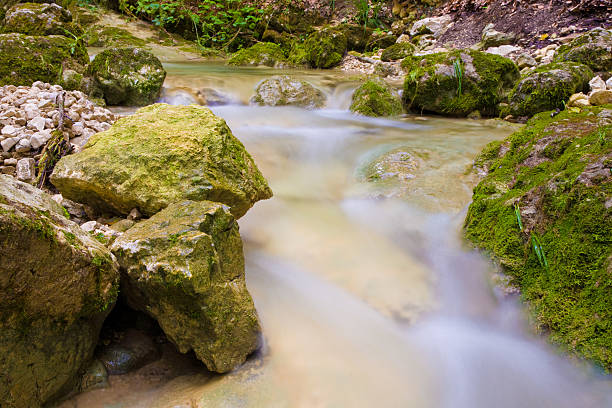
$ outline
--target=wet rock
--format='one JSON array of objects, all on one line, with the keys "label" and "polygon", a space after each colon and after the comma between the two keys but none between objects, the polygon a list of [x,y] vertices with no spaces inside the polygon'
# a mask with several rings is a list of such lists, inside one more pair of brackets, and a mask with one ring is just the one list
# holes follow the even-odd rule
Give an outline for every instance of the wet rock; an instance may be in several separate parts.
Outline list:
[{"label": "wet rock", "polygon": [[106,103],[110,105],[118,105],[141,106],[153,103],[159,98],[162,86],[165,79],[166,73],[160,61],[149,51],[143,49],[127,47],[128,48],[111,48],[97,54],[89,66],[89,70],[96,83],[103,92]]},{"label": "wet rock", "polygon": [[350,107],[351,112],[373,117],[392,116],[400,114],[402,110],[400,99],[391,89],[387,84],[379,80],[368,80],[355,91],[352,97],[352,103]]},{"label": "wet rock", "polygon": [[322,91],[307,82],[294,79],[288,76],[274,76],[259,83],[255,90],[255,94],[251,99],[251,103],[266,106],[282,106],[289,105],[302,107],[308,109],[320,108],[324,106],[326,98]]},{"label": "wet rock", "polygon": [[119,215],[126,215],[135,207],[145,216],[151,216],[173,202],[184,199],[201,200],[218,200],[230,206],[233,214],[240,218],[257,200],[269,198],[272,194],[264,178],[240,141],[234,137],[224,121],[216,116],[207,108],[195,105],[179,106],[158,104],[139,109],[134,115],[121,119],[108,130],[95,135],[81,152],[63,157],[57,164],[50,180],[66,198],[89,205],[101,213],[109,212]]},{"label": "wet rock", "polygon": [[4,24],[1,30],[4,33],[18,33],[35,36],[59,35],[68,36],[72,33],[76,36],[82,35],[82,29],[76,24],[72,24],[72,16],[70,12],[57,4],[51,3],[20,3],[13,6],[7,10],[4,20]]},{"label": "wet rock", "polygon": [[50,196],[27,184],[5,175],[0,175],[0,254],[0,284],[1,307],[0,312],[0,365],[3,371],[0,381],[0,405],[8,407],[38,407],[78,385],[79,375],[89,365],[102,323],[117,298],[119,280],[118,267],[114,257],[106,248],[81,231],[77,225],[65,218],[63,210]]},{"label": "wet rock", "polygon": [[366,168],[365,174],[367,181],[374,182],[392,179],[402,181],[407,181],[415,178],[415,172],[419,166],[419,160],[409,152],[401,149],[396,149],[386,153],[376,159]]},{"label": "wet rock", "polygon": [[425,34],[432,34],[435,38],[439,38],[449,28],[453,18],[449,15],[442,15],[444,16],[426,18],[418,21],[413,24],[410,30],[410,35],[413,36]]},{"label": "wet rock", "polygon": [[139,330],[130,329],[123,334],[120,340],[107,346],[103,346],[97,353],[96,357],[104,366],[109,375],[113,375],[124,374],[137,369],[157,360],[161,357],[161,353],[154,342],[152,338]]},{"label": "wet rock", "polygon": [[105,388],[109,386],[108,379],[108,375],[107,371],[105,367],[100,360],[95,359],[89,366],[85,372],[81,379],[79,390],[83,392],[94,389]]},{"label": "wet rock", "polygon": [[54,35],[48,36],[30,36],[23,34],[10,33],[12,34],[0,34],[0,48],[2,52],[2,58],[0,58],[0,85],[10,84],[15,85],[25,85],[29,86],[36,81],[41,81],[58,84],[62,84],[62,71],[69,68],[82,72],[89,61],[86,49],[81,43],[74,45],[73,40],[63,36]]},{"label": "wet rock", "polygon": [[276,44],[268,42],[260,42],[248,48],[243,49],[235,53],[228,62],[229,65],[244,66],[266,66],[270,67],[286,65],[286,58],[280,46]]},{"label": "wet rock", "polygon": [[510,114],[517,116],[531,116],[536,113],[556,109],[562,109],[570,96],[576,93],[588,91],[588,81],[593,75],[591,70],[586,65],[570,62],[556,63],[541,66],[522,78],[513,89],[509,96],[509,107],[502,112],[503,116]]},{"label": "wet rock", "polygon": [[495,115],[497,111],[497,104],[502,101],[519,76],[518,68],[510,59],[473,50],[457,50],[452,52],[430,54],[422,57],[413,56],[405,58],[401,65],[406,72],[404,86],[403,101],[406,109],[418,112],[426,111],[455,116],[465,116],[477,109],[484,115]]},{"label": "wet rock", "polygon": [[[612,248],[608,241],[612,235],[612,212],[608,204],[612,183],[612,147],[609,130],[602,126],[604,108],[588,106],[579,110],[564,110],[552,117],[548,112],[538,114],[528,121],[525,127],[502,142],[494,142],[487,147],[491,170],[475,189],[465,222],[465,234],[470,241],[497,259],[530,306],[540,329],[550,334],[552,341],[608,370],[612,367],[612,355],[609,351],[612,327],[603,322],[611,322],[612,299],[609,295],[610,264]],[[547,259],[546,264],[534,249],[534,241]],[[506,154],[498,154],[502,146],[506,146]],[[522,220],[519,226],[517,212]]]},{"label": "wet rock", "polygon": [[572,61],[581,63],[586,65],[594,71],[612,71],[612,31],[601,28],[597,28],[587,33],[579,36],[570,42],[559,47],[554,55],[554,62]]},{"label": "wet rock", "polygon": [[198,358],[212,371],[227,372],[244,362],[247,356],[257,348],[260,329],[253,303],[245,285],[242,246],[237,224],[226,205],[205,201],[182,201],[171,205],[152,217],[137,224],[117,239],[111,248],[118,258],[124,272],[122,290],[131,308],[143,311],[155,318],[168,338],[184,353],[193,350]]}]

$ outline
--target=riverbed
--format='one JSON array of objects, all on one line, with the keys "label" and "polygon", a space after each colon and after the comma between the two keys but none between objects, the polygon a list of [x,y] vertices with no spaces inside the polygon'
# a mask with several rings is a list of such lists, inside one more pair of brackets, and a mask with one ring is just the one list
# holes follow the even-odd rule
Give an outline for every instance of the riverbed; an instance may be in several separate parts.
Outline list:
[{"label": "riverbed", "polygon": [[[366,118],[349,113],[350,96],[358,83],[351,75],[337,71],[286,71],[252,68],[231,68],[219,63],[175,61],[164,63],[168,73],[161,101],[177,104],[208,103],[215,114],[224,118],[233,132],[245,145],[274,191],[274,198],[258,203],[239,223],[245,251],[247,284],[259,314],[264,334],[262,349],[242,367],[224,376],[213,375],[189,358],[169,351],[162,361],[123,376],[110,376],[110,388],[87,392],[62,404],[66,407],[138,408],[142,407],[350,407],[486,408],[491,407],[612,407],[611,381],[586,364],[569,361],[568,357],[532,333],[517,294],[507,294],[499,284],[500,274],[485,256],[467,247],[460,236],[463,219],[478,177],[471,169],[472,158],[489,142],[505,138],[517,128],[502,121],[455,119],[410,115],[389,119]],[[254,107],[248,103],[258,81],[279,73],[307,80],[327,94],[326,108],[311,111],[290,107]],[[402,152],[415,159],[409,175],[371,178],[371,164],[389,152]]]}]

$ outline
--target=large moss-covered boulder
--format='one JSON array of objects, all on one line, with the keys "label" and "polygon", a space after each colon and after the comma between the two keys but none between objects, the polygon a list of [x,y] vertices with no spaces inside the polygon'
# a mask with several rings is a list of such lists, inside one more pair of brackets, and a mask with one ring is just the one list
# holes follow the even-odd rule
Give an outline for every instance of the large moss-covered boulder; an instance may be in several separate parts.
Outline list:
[{"label": "large moss-covered boulder", "polygon": [[390,61],[394,61],[398,60],[403,59],[414,54],[416,48],[413,44],[406,42],[399,42],[401,43],[396,43],[388,47],[382,52],[381,56],[381,60],[386,62]]},{"label": "large moss-covered boulder", "polygon": [[380,80],[368,80],[355,91],[352,97],[352,103],[350,107],[351,112],[353,112],[368,116],[377,117],[398,115],[402,112],[402,107],[399,96],[395,95],[393,91],[387,84]]},{"label": "large moss-covered boulder", "polygon": [[228,62],[229,65],[244,66],[265,66],[272,67],[286,63],[286,58],[280,46],[270,42],[260,42],[248,48],[240,50],[233,55]]},{"label": "large moss-covered boulder", "polygon": [[612,31],[601,28],[597,28],[576,38],[569,43],[561,46],[556,51],[553,62],[575,61],[587,65],[594,71],[608,71],[612,72]]},{"label": "large moss-covered boulder", "polygon": [[274,76],[268,79],[262,81],[256,86],[255,94],[251,99],[252,103],[264,106],[284,106],[289,105],[301,107],[308,109],[320,108],[324,106],[326,98],[324,93],[306,81],[297,80],[285,75],[281,76]]},{"label": "large moss-covered boulder", "polygon": [[271,191],[252,158],[238,139],[234,137],[224,120],[214,115],[208,108],[194,105],[182,106],[158,104],[139,109],[134,115],[120,119],[109,130],[93,135],[79,153],[63,157],[56,166],[50,180],[65,197],[74,201],[88,204],[99,211],[126,215],[134,208],[138,208],[143,215],[150,216],[176,201],[185,199],[218,201],[229,205],[233,214],[240,218],[256,201],[271,197]]},{"label": "large moss-covered boulder", "polygon": [[465,116],[476,110],[486,115],[495,115],[497,111],[497,104],[503,101],[519,76],[518,67],[509,59],[500,56],[472,50],[456,50],[451,52],[439,53],[422,56],[411,56],[404,59],[401,65],[406,72],[404,87],[403,101],[406,109],[418,112],[424,111],[454,116]]},{"label": "large moss-covered boulder", "polygon": [[117,297],[119,282],[118,265],[110,252],[64,216],[65,210],[42,191],[6,175],[0,175],[0,323],[0,406],[9,408],[38,407],[72,389],[78,382],[78,377],[87,366],[93,354],[103,320],[110,311]]},{"label": "large moss-covered boulder", "polygon": [[104,94],[104,98],[107,104],[114,105],[142,106],[154,103],[159,97],[166,73],[160,61],[149,51],[139,48],[127,47],[125,48],[112,48],[99,53],[90,64],[89,70],[95,81]]},{"label": "large moss-covered boulder", "polygon": [[304,50],[307,61],[312,68],[332,68],[340,63],[347,49],[347,38],[344,33],[333,28],[326,28],[310,34],[304,43]]},{"label": "large moss-covered boulder", "polygon": [[22,34],[13,33],[9,34],[0,34],[0,85],[12,84],[17,85],[31,85],[35,80],[54,84],[62,84],[62,73],[68,69],[82,72],[89,60],[86,49],[81,43],[76,43],[72,40],[64,36],[53,35],[49,36],[29,36]]},{"label": "large moss-covered boulder", "polygon": [[572,62],[563,62],[543,65],[521,78],[509,95],[509,106],[502,111],[503,116],[510,114],[517,116],[531,116],[537,113],[558,108],[562,109],[572,94],[589,91],[589,81],[593,76],[593,72],[584,64]]},{"label": "large moss-covered boulder", "polygon": [[36,36],[57,35],[63,35],[72,38],[77,37],[83,33],[79,25],[72,22],[72,16],[70,12],[57,4],[42,3],[21,3],[13,6],[6,12],[4,24],[0,30],[4,33],[19,33]]},{"label": "large moss-covered boulder", "polygon": [[184,353],[193,350],[198,358],[205,363],[209,370],[223,373],[231,370],[245,361],[246,357],[257,348],[260,329],[254,305],[245,283],[242,244],[237,223],[226,205],[207,201],[181,201],[168,207],[147,220],[137,224],[116,240],[112,247],[122,267],[122,291],[131,307],[146,312],[156,319],[170,340]]},{"label": "large moss-covered boulder", "polygon": [[543,333],[550,333],[551,340],[612,370],[612,192],[612,104],[606,107],[589,107],[578,113],[564,111],[552,118],[548,113],[541,113],[532,118],[523,129],[502,142],[494,142],[486,148],[476,162],[490,171],[474,190],[473,200],[465,221],[465,234],[469,240],[497,259],[535,313],[534,321]]}]

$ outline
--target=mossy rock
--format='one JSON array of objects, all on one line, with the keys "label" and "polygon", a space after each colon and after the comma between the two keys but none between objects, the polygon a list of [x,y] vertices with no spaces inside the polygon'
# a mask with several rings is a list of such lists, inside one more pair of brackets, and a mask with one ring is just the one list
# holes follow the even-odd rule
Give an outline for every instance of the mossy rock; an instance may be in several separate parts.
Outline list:
[{"label": "mossy rock", "polygon": [[386,62],[399,60],[405,58],[414,54],[416,48],[413,44],[405,42],[400,43],[396,43],[386,48],[383,52],[381,56],[381,60]]},{"label": "mossy rock", "polygon": [[372,35],[366,46],[366,51],[375,51],[379,49],[384,49],[389,47],[396,43],[398,37],[393,34],[382,33],[375,35],[377,34]]},{"label": "mossy rock", "polygon": [[573,93],[589,92],[589,80],[593,77],[593,73],[589,67],[581,63],[569,62],[544,64],[520,79],[509,95],[509,106],[502,111],[502,116],[509,114],[517,116],[531,116],[537,113],[554,109],[562,109]]},{"label": "mossy rock", "polygon": [[509,91],[519,77],[518,67],[509,59],[500,56],[472,50],[457,50],[449,52],[431,54],[423,56],[411,56],[404,59],[401,66],[406,72],[404,87],[403,101],[407,110],[419,112],[431,112],[453,116],[466,116],[477,109],[484,115],[493,116],[497,114],[497,104],[505,100]]},{"label": "mossy rock", "polygon": [[85,48],[81,42],[76,43],[67,37],[54,35],[48,36],[29,36],[22,34],[13,33],[9,34],[0,34],[0,85],[24,85],[29,86],[36,81],[41,81],[54,84],[62,84],[62,69],[71,69],[82,72],[89,59]]},{"label": "mossy rock", "polygon": [[242,66],[263,66],[274,67],[287,61],[285,55],[279,45],[269,42],[260,42],[248,48],[243,49],[235,53],[228,62],[229,65]]},{"label": "mossy rock", "polygon": [[151,216],[172,203],[182,199],[219,201],[230,206],[234,215],[240,218],[256,201],[271,197],[272,193],[253,160],[240,141],[234,137],[224,120],[214,115],[208,108],[194,105],[186,106],[173,106],[162,103],[139,109],[134,115],[119,120],[108,130],[92,136],[81,152],[63,157],[56,166],[50,180],[66,198],[89,205],[102,212],[126,215],[134,208],[138,208],[143,215]]},{"label": "mossy rock", "polygon": [[144,106],[155,102],[159,97],[166,73],[160,61],[149,51],[139,48],[128,47],[124,48],[113,48],[105,50],[97,55],[88,67],[89,72],[103,93],[106,104],[111,105]]},{"label": "mossy rock", "polygon": [[274,76],[260,82],[256,87],[255,94],[251,99],[251,103],[257,104],[263,106],[285,106],[290,105],[310,109],[320,108],[324,106],[326,99],[325,94],[308,82],[293,79],[288,76]]},{"label": "mossy rock", "polygon": [[86,369],[92,357],[102,323],[116,301],[119,285],[119,271],[114,256],[102,245],[94,240],[77,225],[65,218],[64,210],[44,192],[6,175],[0,175],[0,288],[0,364],[2,374],[0,378],[0,406],[9,408],[38,407],[59,397],[77,385],[80,374]]},{"label": "mossy rock", "polygon": [[309,65],[308,53],[307,53],[304,42],[299,40],[300,39],[295,39],[291,44],[288,55],[288,61],[292,64],[296,66],[305,66]]},{"label": "mossy rock", "polygon": [[312,68],[332,68],[340,63],[347,49],[347,38],[345,34],[333,28],[329,27],[310,34],[304,43],[304,51],[306,55],[306,60]]},{"label": "mossy rock", "polygon": [[140,38],[136,37],[127,30],[117,27],[112,27],[96,25],[88,30],[85,37],[88,46],[93,47],[138,47],[144,47],[148,42]]},{"label": "mossy rock", "polygon": [[[537,329],[550,335],[553,342],[597,363],[607,370],[612,369],[612,264],[612,207],[609,200],[612,195],[612,126],[609,119],[612,115],[612,106],[602,107],[589,107],[578,113],[564,111],[553,117],[545,112],[533,117],[522,130],[515,133],[501,143],[495,142],[486,148],[480,160],[491,172],[476,186],[465,222],[465,234],[470,241],[497,259],[535,315]],[[537,256],[534,246],[534,237],[539,239],[547,264]]]},{"label": "mossy rock", "polygon": [[116,240],[112,247],[122,267],[122,291],[131,307],[147,313],[156,319],[167,336],[183,354],[193,349],[198,358],[205,363],[209,370],[222,373],[230,371],[245,361],[246,357],[258,347],[260,328],[253,302],[245,284],[243,251],[237,223],[226,205],[205,201],[182,201],[173,204],[149,219],[137,224]]},{"label": "mossy rock", "polygon": [[368,80],[355,91],[352,97],[352,103],[350,107],[351,112],[373,117],[394,116],[401,113],[402,107],[399,96],[396,96],[387,84],[380,80]]},{"label": "mossy rock", "polygon": [[554,62],[574,61],[587,65],[595,72],[602,71],[612,72],[612,31],[601,28],[597,28],[574,39],[569,43],[561,46],[557,49],[553,61]]},{"label": "mossy rock", "polygon": [[347,39],[347,50],[352,51],[364,52],[371,38],[373,31],[371,28],[367,27],[365,28],[361,25],[353,24],[349,24],[345,23],[334,27],[335,30],[343,34]]},{"label": "mossy rock", "polygon": [[4,33],[18,33],[35,36],[58,35],[63,35],[71,38],[80,36],[83,32],[82,28],[79,25],[72,22],[72,16],[70,12],[57,4],[41,3],[21,3],[13,6],[7,10],[1,31]]}]

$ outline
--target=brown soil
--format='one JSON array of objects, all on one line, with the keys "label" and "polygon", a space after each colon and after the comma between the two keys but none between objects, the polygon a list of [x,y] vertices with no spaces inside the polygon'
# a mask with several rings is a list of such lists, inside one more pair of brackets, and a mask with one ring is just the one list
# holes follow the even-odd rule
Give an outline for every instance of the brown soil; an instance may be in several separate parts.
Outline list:
[{"label": "brown soil", "polygon": [[612,28],[612,3],[608,0],[554,0],[544,1],[522,0],[517,1],[503,0],[451,0],[436,11],[436,15],[451,14],[455,23],[440,39],[442,43],[451,43],[455,47],[468,47],[476,43],[480,40],[482,29],[489,23],[495,24],[495,30],[506,32],[514,32],[518,37],[518,44],[524,47],[533,46],[540,48],[551,43],[551,37],[541,41],[539,37],[545,34],[559,34],[564,27],[576,26],[575,32],[582,32],[597,27]]}]

